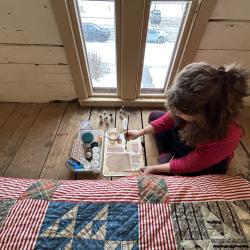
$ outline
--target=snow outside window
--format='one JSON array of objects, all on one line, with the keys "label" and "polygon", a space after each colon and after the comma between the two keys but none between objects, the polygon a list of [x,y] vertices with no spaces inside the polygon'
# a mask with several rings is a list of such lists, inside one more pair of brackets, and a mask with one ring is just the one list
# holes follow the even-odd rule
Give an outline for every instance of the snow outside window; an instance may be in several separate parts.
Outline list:
[{"label": "snow outside window", "polygon": [[143,71],[141,81],[141,93],[154,92],[164,92],[169,71],[171,66],[172,60],[178,40],[182,25],[186,17],[190,1],[152,1],[150,7],[150,13],[146,41],[146,47],[144,57]]},{"label": "snow outside window", "polygon": [[90,80],[93,88],[108,88],[116,92],[117,84],[116,59],[116,52],[115,29],[115,5],[114,1],[100,1],[78,0],[79,12],[81,22],[81,26],[82,32],[86,47],[87,53],[88,66],[90,75]]}]

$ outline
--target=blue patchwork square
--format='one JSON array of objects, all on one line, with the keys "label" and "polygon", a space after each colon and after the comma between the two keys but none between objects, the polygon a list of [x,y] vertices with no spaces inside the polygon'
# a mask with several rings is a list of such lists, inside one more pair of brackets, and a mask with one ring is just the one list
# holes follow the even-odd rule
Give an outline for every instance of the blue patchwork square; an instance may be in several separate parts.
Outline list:
[{"label": "blue patchwork square", "polygon": [[109,209],[107,221],[107,228],[106,239],[109,240],[124,240],[122,241],[131,240],[137,240],[138,238],[138,208],[137,204],[113,204],[109,206]]},{"label": "blue patchwork square", "polygon": [[35,248],[38,249],[63,249],[67,248],[74,249],[123,249],[124,247],[135,250],[138,249],[138,208],[137,204],[124,203],[104,204],[88,204],[64,202],[50,202],[43,222],[41,227]]}]

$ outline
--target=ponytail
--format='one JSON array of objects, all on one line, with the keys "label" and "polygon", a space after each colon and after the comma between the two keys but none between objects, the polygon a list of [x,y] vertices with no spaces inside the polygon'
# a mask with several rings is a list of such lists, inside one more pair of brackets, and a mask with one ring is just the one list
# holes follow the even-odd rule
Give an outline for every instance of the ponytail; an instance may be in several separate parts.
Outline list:
[{"label": "ponytail", "polygon": [[225,80],[227,96],[227,107],[228,115],[233,119],[237,117],[243,104],[243,98],[248,96],[249,94],[248,84],[247,83],[250,77],[250,73],[246,70],[238,67],[238,66],[234,64],[232,65],[225,66]]}]

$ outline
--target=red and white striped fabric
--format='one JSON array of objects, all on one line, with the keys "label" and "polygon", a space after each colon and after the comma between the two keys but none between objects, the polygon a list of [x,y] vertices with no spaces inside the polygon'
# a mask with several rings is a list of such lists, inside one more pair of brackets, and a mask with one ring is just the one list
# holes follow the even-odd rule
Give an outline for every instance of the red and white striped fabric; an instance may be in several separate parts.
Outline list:
[{"label": "red and white striped fabric", "polygon": [[0,249],[8,250],[15,249],[33,249],[36,241],[37,235],[43,219],[45,215],[47,206],[48,206],[48,201],[29,199],[25,200],[17,200],[16,202],[9,212],[8,216],[3,225],[0,232]]},{"label": "red and white striped fabric", "polygon": [[149,203],[140,204],[139,210],[140,218],[140,226],[139,224],[140,237],[139,239],[140,249],[144,250],[153,249],[160,249],[164,250],[171,249],[176,249],[176,244],[175,242],[173,229],[171,220],[169,207],[162,203],[155,204]]},{"label": "red and white striped fabric", "polygon": [[208,176],[186,177],[180,177],[173,176],[165,177],[165,181],[166,181],[170,198],[170,202],[189,202],[212,201],[225,201],[246,199],[250,199],[250,190],[248,181],[239,177],[234,177],[219,175],[206,175]]},{"label": "red and white striped fabric", "polygon": [[14,199],[19,197],[34,181],[35,180],[23,179],[5,178],[1,177],[0,180],[0,199],[7,199],[9,198]]},{"label": "red and white striped fabric", "polygon": [[[84,204],[95,203],[99,206],[106,203],[111,205],[115,203],[126,204],[132,203],[138,212],[138,243],[139,249],[145,250],[176,249],[180,247],[182,243],[186,243],[185,239],[177,240],[178,236],[176,229],[176,225],[181,221],[180,226],[185,229],[185,224],[181,212],[185,210],[185,218],[189,218],[191,209],[201,209],[197,213],[201,211],[207,213],[209,205],[204,204],[211,201],[211,214],[213,211],[213,201],[218,202],[217,206],[222,208],[224,206],[220,202],[228,201],[232,203],[226,205],[229,212],[235,207],[242,205],[233,201],[245,201],[250,200],[250,185],[248,181],[239,177],[233,177],[218,175],[207,175],[209,176],[189,177],[167,176],[154,176],[147,181],[147,178],[141,178],[137,176],[122,178],[112,182],[100,180],[95,181],[85,180],[76,180],[72,181],[68,180],[58,181],[52,192],[48,194],[48,200],[38,199],[23,199],[22,195],[30,186],[39,180],[35,180],[4,178],[0,178],[0,210],[5,201],[11,200],[12,201],[2,219],[0,214],[0,249],[34,249],[37,240],[39,236],[39,232],[50,203],[73,203]],[[197,225],[203,218],[202,216],[196,224],[190,221],[190,225]],[[243,204],[239,211],[244,210],[246,205]],[[165,199],[161,199],[160,195],[163,195]],[[144,188],[148,188],[146,193],[143,188]],[[244,223],[243,216],[242,223]]]},{"label": "red and white striped fabric", "polygon": [[62,181],[62,182],[58,189],[54,192],[53,196],[53,200],[60,201],[81,201],[98,203],[109,202],[138,202],[137,178],[132,177],[123,178],[118,181],[94,181],[78,180],[73,182],[71,181]]}]

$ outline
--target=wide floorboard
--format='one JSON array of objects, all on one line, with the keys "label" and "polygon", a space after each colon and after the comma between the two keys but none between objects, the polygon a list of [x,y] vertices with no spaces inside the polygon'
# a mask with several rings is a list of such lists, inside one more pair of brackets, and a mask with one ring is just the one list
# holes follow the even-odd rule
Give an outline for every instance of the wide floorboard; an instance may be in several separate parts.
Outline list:
[{"label": "wide floorboard", "polygon": [[[120,106],[116,108],[104,107],[81,107],[76,103],[27,104],[21,103],[0,103],[0,176],[23,178],[75,179],[112,179],[101,174],[75,174],[69,171],[65,166],[65,161],[69,158],[73,142],[76,137],[79,130],[79,125],[81,120],[90,120],[92,124],[93,129],[99,129],[106,130],[111,127],[122,128],[122,120],[119,113]],[[234,175],[240,174],[245,176],[250,175],[249,157],[250,149],[250,107],[245,107],[240,117],[240,123],[245,130],[245,135],[242,139],[240,144],[235,152],[235,155],[227,174]],[[148,116],[153,109],[147,108],[127,108],[126,110],[130,115],[130,129],[139,129],[145,126],[148,122]],[[144,151],[145,165],[152,165],[157,163],[158,154],[154,140],[152,136],[146,135],[144,138],[145,146]],[[107,124],[99,122],[99,116],[105,111],[113,116],[113,121]]]}]

